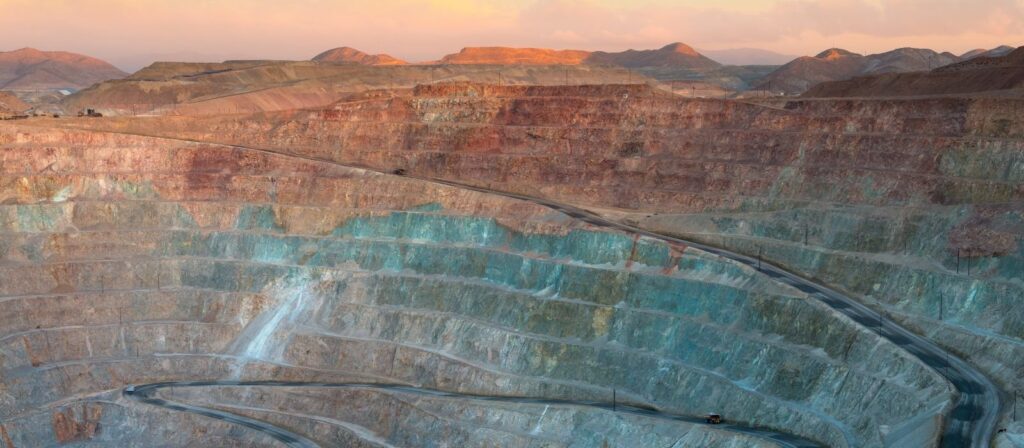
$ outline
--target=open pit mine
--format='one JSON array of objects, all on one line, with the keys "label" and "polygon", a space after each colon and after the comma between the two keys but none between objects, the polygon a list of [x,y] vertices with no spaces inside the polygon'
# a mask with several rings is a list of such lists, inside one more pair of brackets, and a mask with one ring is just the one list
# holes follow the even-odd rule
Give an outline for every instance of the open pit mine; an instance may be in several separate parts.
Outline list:
[{"label": "open pit mine", "polygon": [[[397,88],[366,87],[326,106],[287,109],[284,99],[257,113],[248,108],[148,107],[149,116],[120,116],[30,119],[0,123],[0,444],[2,448],[202,446],[249,447],[1024,447],[1024,416],[1015,413],[1024,378],[1024,103],[1016,98],[778,99],[759,101],[684,98],[647,84],[515,85],[455,80]],[[111,95],[129,79],[83,91],[87,95]],[[417,68],[393,68],[424,78]]]}]

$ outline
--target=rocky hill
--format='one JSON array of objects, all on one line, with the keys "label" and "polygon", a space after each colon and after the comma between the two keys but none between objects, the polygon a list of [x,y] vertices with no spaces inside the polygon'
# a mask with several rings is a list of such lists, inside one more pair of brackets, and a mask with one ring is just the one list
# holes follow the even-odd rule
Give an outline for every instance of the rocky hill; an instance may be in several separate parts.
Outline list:
[{"label": "rocky hill", "polygon": [[708,58],[698,52],[691,47],[681,43],[673,43],[656,50],[629,50],[611,53],[598,51],[591,53],[584,62],[592,64],[605,64],[630,68],[661,67],[687,68],[694,69],[710,69],[720,67],[719,63]]},{"label": "rocky hill", "polygon": [[802,93],[817,84],[823,82],[849,79],[853,77],[874,74],[927,70],[960,61],[958,57],[950,53],[940,53],[926,49],[902,48],[879,54],[863,55],[840,49],[832,48],[812,57],[801,57],[782,66],[762,79],[755,89],[794,94]]},{"label": "rocky hill", "polygon": [[873,76],[864,76],[842,81],[827,82],[816,85],[802,96],[809,97],[877,97],[979,94],[1009,96],[1024,96],[1024,46],[1001,56],[977,56],[961,62],[926,71],[903,73],[892,73]]},{"label": "rocky hill", "polygon": [[0,89],[18,91],[41,91],[62,89],[75,90],[82,89],[102,81],[123,78],[128,74],[107,63],[98,59],[78,54],[58,51],[42,51],[30,48],[6,52],[0,52]]},{"label": "rocky hill", "polygon": [[984,55],[971,58],[962,62],[938,68],[933,71],[941,73],[947,72],[968,71],[991,68],[1001,68],[1024,67],[1024,46],[1010,51],[993,53],[989,52]]},{"label": "rocky hill", "polygon": [[1017,48],[1007,45],[1003,45],[992,49],[986,49],[980,48],[966,52],[960,56],[960,60],[966,60],[981,56],[995,57],[999,56],[1003,56],[1011,52]]},{"label": "rocky hill", "polygon": [[350,47],[339,47],[320,53],[311,60],[319,62],[348,63],[364,65],[400,65],[408,63],[386,54],[380,54],[372,55]]}]

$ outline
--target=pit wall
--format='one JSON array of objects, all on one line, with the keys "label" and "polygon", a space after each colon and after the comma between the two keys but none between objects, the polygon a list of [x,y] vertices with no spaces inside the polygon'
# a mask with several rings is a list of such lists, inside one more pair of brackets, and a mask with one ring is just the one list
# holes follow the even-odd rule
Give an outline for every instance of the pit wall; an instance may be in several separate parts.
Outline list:
[{"label": "pit wall", "polygon": [[[649,229],[711,243],[751,255],[762,252],[766,260],[848,292],[979,366],[1007,391],[1024,390],[1024,317],[1016,298],[1024,296],[1024,256],[1020,245],[1024,230],[1024,101],[1015,99],[817,100],[781,102],[776,108],[728,101],[678,99],[652,90],[622,86],[511,87],[464,85],[422,86],[409,95],[372,95],[341,102],[329,109],[203,120],[201,127],[185,116],[177,121],[110,123],[105,126],[251,145],[388,170],[401,168],[413,176],[438,177],[496,189],[551,198],[586,206]],[[1023,433],[1020,424],[1006,421],[1001,425]]]},{"label": "pit wall", "polygon": [[653,230],[708,242],[751,255],[761,252],[766,260],[848,292],[979,366],[1006,390],[1024,390],[1024,320],[1018,298],[1024,296],[1024,248],[1024,101],[1017,99],[817,100],[784,102],[772,107],[729,101],[680,99],[642,88],[607,86],[547,87],[507,87],[464,85],[424,86],[410,94],[369,96],[339,103],[329,109],[203,120],[200,127],[191,119],[104,124],[113,128],[244,144],[388,170],[401,168],[413,176],[435,177],[575,203]]},{"label": "pit wall", "polygon": [[620,399],[698,416],[712,408],[736,422],[789,430],[832,446],[878,446],[885,443],[880,420],[902,433],[940,415],[951,398],[949,386],[911,357],[821,305],[747,268],[693,249],[591,228],[542,207],[417,181],[225,147],[86,132],[7,128],[0,207],[0,296],[4,299],[0,366],[6,399],[0,405],[5,421],[38,412],[80,395],[154,381],[225,378],[330,380],[365,378],[488,394],[607,399],[615,389]]}]

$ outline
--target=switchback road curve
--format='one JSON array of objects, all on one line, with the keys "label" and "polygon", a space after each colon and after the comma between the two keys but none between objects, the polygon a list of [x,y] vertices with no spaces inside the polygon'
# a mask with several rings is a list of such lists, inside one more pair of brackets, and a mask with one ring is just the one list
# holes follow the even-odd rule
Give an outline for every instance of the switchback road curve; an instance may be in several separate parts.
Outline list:
[{"label": "switchback road curve", "polygon": [[[210,387],[258,387],[347,388],[390,391],[416,395],[480,401],[537,405],[571,406],[595,408],[628,414],[696,424],[707,425],[703,418],[661,411],[653,408],[599,401],[554,399],[461,393],[420,387],[404,384],[360,383],[330,383],[263,381],[183,381],[156,383],[129,387],[123,390],[124,396],[135,401],[176,411],[191,413],[225,421],[262,432],[292,448],[320,448],[319,444],[292,431],[255,419],[219,410],[172,401],[155,396],[159,390],[169,388]],[[787,448],[809,448],[822,446],[811,441],[770,430],[724,423],[712,426],[724,430],[768,440]]]}]

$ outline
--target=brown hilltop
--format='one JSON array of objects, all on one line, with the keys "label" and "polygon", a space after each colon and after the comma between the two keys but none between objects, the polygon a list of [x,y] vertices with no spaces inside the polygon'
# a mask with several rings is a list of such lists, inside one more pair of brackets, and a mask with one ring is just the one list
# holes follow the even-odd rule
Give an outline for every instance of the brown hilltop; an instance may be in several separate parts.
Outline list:
[{"label": "brown hilltop", "polygon": [[864,65],[864,56],[841,49],[834,48],[825,51],[813,57],[806,56],[798,58],[784,65],[768,75],[757,90],[770,90],[791,93],[801,92],[820,82],[846,78],[856,75]]},{"label": "brown hilltop", "polygon": [[407,64],[407,62],[386,54],[380,54],[372,55],[350,47],[339,47],[320,53],[311,60],[321,62],[344,63],[351,63],[363,65],[400,65]]},{"label": "brown hilltop", "polygon": [[42,51],[31,48],[25,48],[8,52],[0,52],[0,89],[24,91],[32,91],[66,89],[78,90],[106,80],[124,78],[127,74],[106,62],[92,57],[61,51]]}]

